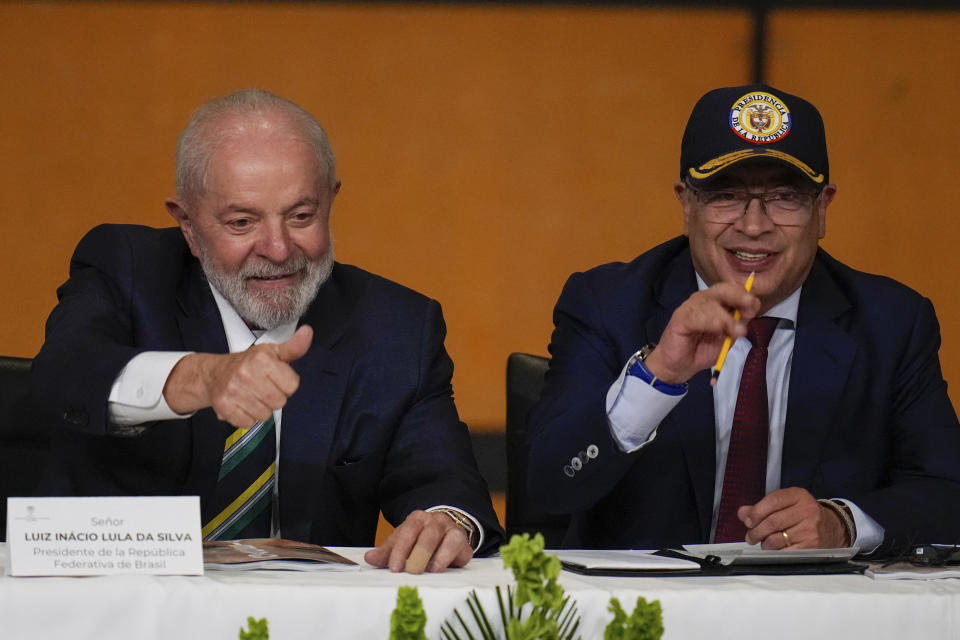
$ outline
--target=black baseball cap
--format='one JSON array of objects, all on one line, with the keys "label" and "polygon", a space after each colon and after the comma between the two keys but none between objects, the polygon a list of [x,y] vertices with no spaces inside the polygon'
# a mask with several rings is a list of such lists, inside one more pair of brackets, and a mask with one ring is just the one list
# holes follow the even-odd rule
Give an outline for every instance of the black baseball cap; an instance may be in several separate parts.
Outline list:
[{"label": "black baseball cap", "polygon": [[707,182],[728,167],[746,159],[765,158],[785,163],[819,187],[829,183],[829,171],[824,128],[821,115],[814,104],[763,83],[715,89],[705,94],[694,106],[683,135],[681,146],[681,179],[696,184]]}]

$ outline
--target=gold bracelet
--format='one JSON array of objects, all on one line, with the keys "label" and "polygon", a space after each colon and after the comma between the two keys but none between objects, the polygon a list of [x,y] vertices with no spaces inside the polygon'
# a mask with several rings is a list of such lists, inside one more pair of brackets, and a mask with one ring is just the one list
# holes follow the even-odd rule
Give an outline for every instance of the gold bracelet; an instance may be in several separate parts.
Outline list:
[{"label": "gold bracelet", "polygon": [[476,544],[479,537],[477,529],[474,523],[468,518],[461,513],[453,509],[445,508],[432,509],[432,511],[444,513],[454,520],[455,523],[464,530],[467,535],[468,542],[472,548],[476,549]]},{"label": "gold bracelet", "polygon": [[856,526],[849,506],[842,502],[836,500],[826,499],[818,499],[818,503],[822,505],[837,515],[843,525],[847,539],[847,546],[852,546],[856,539]]}]

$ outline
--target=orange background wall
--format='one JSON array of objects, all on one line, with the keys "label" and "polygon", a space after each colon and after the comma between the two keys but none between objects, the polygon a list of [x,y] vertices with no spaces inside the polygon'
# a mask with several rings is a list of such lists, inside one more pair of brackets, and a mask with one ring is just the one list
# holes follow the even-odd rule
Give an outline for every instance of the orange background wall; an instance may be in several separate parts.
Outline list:
[{"label": "orange background wall", "polygon": [[[750,16],[735,10],[336,4],[40,3],[0,6],[0,197],[0,280],[6,304],[0,340],[2,354],[32,356],[42,344],[42,328],[78,238],[96,222],[170,223],[161,202],[172,193],[174,140],[194,107],[209,97],[247,86],[266,87],[310,109],[329,131],[344,185],[332,218],[339,260],[355,263],[422,291],[442,301],[449,328],[447,345],[457,365],[454,383],[462,416],[475,429],[503,428],[505,357],[512,350],[546,353],[553,304],[567,275],[576,270],[633,256],[680,231],[679,209],[672,197],[681,131],[693,102],[710,87],[750,81]],[[809,98],[824,112],[838,197],[828,216],[827,249],[856,267],[895,276],[933,298],[942,321],[944,370],[948,381],[960,380],[960,331],[953,276],[959,272],[956,149],[960,148],[960,72],[957,41],[960,13],[774,12],[769,23],[768,81]]]}]

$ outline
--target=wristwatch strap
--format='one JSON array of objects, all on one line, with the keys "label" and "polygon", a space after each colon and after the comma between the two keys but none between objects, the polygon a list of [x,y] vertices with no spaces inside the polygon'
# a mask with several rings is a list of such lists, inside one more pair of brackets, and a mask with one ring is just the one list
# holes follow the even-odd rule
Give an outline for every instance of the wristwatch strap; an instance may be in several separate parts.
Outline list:
[{"label": "wristwatch strap", "polygon": [[687,391],[688,387],[687,383],[675,384],[667,383],[659,379],[649,371],[644,362],[647,357],[651,354],[656,345],[653,342],[644,346],[632,356],[627,369],[628,374],[645,382],[655,389],[667,395],[676,396],[684,395]]}]

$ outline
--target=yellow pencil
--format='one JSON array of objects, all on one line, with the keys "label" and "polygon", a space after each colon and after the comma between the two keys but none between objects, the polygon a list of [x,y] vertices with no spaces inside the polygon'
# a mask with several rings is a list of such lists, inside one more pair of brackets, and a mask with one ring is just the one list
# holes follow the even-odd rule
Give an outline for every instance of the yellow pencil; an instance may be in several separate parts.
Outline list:
[{"label": "yellow pencil", "polygon": [[[728,335],[725,339],[722,348],[715,365],[712,370],[711,381],[711,386],[715,385],[728,353],[733,341],[732,337]],[[755,272],[751,272],[745,283],[744,287],[747,292],[751,292],[755,277]],[[734,320],[739,321],[741,317],[739,310],[734,310]]]}]

